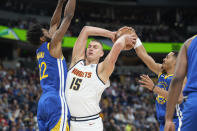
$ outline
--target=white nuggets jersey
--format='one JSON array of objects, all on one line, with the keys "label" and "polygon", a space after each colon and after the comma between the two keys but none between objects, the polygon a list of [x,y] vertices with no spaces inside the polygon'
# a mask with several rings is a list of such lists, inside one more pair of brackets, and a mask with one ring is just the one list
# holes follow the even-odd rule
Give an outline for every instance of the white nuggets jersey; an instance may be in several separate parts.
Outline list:
[{"label": "white nuggets jersey", "polygon": [[91,64],[86,66],[84,60],[81,60],[70,69],[67,74],[67,79],[66,84],[67,82],[66,91],[66,98],[67,102],[71,115],[71,116],[78,117],[84,117],[93,115],[98,114],[101,110],[99,106],[99,104],[101,97],[102,94],[105,89],[110,86],[110,82],[108,80],[107,84],[104,84],[100,79],[97,74],[97,69],[98,65],[96,64]]}]

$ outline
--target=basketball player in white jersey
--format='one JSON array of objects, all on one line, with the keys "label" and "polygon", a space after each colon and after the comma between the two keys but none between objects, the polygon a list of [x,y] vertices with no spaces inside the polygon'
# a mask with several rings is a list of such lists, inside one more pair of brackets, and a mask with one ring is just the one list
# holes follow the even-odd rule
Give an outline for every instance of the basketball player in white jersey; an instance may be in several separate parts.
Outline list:
[{"label": "basketball player in white jersey", "polygon": [[67,103],[69,107],[71,115],[70,130],[73,131],[103,131],[103,125],[102,120],[99,115],[101,111],[99,104],[100,99],[102,94],[105,89],[110,86],[109,78],[113,71],[115,66],[115,63],[122,49],[126,49],[127,44],[132,44],[133,47],[136,41],[136,35],[122,35],[114,44],[111,50],[103,62],[99,63],[99,60],[104,54],[103,48],[101,43],[95,40],[91,41],[86,50],[88,36],[101,36],[109,38],[114,40],[116,33],[103,29],[95,27],[85,26],[82,30],[77,40],[73,49],[72,58],[70,68],[68,72],[67,81],[66,95]]}]

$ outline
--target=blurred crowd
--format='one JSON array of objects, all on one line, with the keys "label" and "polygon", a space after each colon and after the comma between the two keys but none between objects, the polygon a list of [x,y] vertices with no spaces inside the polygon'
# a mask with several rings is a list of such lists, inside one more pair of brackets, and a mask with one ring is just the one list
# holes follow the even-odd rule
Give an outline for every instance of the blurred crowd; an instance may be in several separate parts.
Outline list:
[{"label": "blurred crowd", "polygon": [[38,71],[36,70],[31,70],[27,68],[21,68],[21,67],[14,69],[5,69],[1,63],[0,65],[0,117],[0,131],[35,131],[37,128],[37,121],[36,117],[37,103],[41,94],[41,89],[39,83]]},{"label": "blurred crowd", "polygon": [[[158,126],[157,122],[155,118],[154,95],[150,92],[144,89],[139,87],[137,83],[137,77],[130,75],[118,75],[114,74],[111,78],[111,85],[103,94],[100,105],[102,109],[101,117],[103,118],[104,126],[104,131],[158,131]],[[37,131],[38,129],[36,114],[37,108],[37,103],[41,95],[42,91],[39,83],[38,70],[36,69],[32,70],[32,69],[19,66],[13,69],[4,68],[2,63],[0,63],[0,127],[0,131]]]},{"label": "blurred crowd", "polygon": [[[197,11],[193,8],[190,9],[186,8],[165,8],[163,7],[159,8],[145,7],[147,8],[134,6],[132,8],[128,6],[119,6],[119,7],[107,5],[88,3],[77,3],[79,4],[76,9],[75,15],[72,22],[66,35],[71,36],[78,36],[83,26],[86,25],[96,26],[108,29],[113,31],[125,25],[135,27],[136,31],[141,38],[145,42],[183,42],[187,38],[194,34],[190,33],[192,32],[187,32],[187,26],[195,26],[197,21],[196,14],[197,16]],[[1,10],[23,14],[27,16],[30,15],[46,16],[51,17],[55,8],[56,3],[55,1],[51,1],[47,3],[44,1],[41,2],[37,0],[30,2],[23,0],[19,1],[11,0],[2,0],[0,6]],[[31,16],[24,19],[13,20],[0,18],[0,25],[5,25],[11,27],[17,27],[23,29],[28,29],[31,24],[37,22],[37,19]],[[46,4],[48,8],[42,8],[46,6]],[[49,23],[41,23],[46,25]]]},{"label": "blurred crowd", "polygon": [[137,82],[137,78],[132,77],[129,75],[114,75],[110,81],[111,81],[111,87],[107,88],[103,95],[101,102],[102,111],[104,119],[104,123],[105,131],[158,131],[158,124],[155,117],[154,96],[154,94],[138,86]]}]

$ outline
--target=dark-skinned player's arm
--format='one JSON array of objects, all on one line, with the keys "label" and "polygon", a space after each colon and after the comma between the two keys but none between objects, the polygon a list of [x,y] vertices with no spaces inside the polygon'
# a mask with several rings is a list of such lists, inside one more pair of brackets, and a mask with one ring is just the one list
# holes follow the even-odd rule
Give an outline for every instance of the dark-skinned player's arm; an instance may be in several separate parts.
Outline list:
[{"label": "dark-skinned player's arm", "polygon": [[[154,85],[154,83],[150,78],[148,75],[143,75],[139,77],[142,79],[138,81],[140,82],[138,83],[142,84],[139,86],[142,87],[146,88],[151,91],[152,91],[158,95],[164,97],[167,101],[168,99],[168,91],[164,90],[160,88],[156,85]],[[180,95],[177,103],[179,104],[182,103],[183,99],[183,94],[181,93]],[[186,78],[185,77],[184,84],[182,86],[182,91],[185,86],[186,82]]]},{"label": "dark-skinned player's arm", "polygon": [[74,15],[75,8],[76,4],[76,0],[68,0],[68,1],[65,8],[64,12],[64,16],[60,26],[58,30],[56,31],[52,37],[50,44],[50,48],[49,50],[51,55],[56,58],[61,58],[62,56],[62,47],[61,43],[62,39],[66,32],[69,26]]},{"label": "dark-skinned player's arm", "polygon": [[149,69],[158,75],[162,72],[162,67],[161,69],[162,65],[160,64],[155,62],[155,60],[149,55],[148,54],[145,49],[143,45],[142,44],[136,48],[135,49],[137,56],[146,64]]},{"label": "dark-skinned player's arm", "polygon": [[50,24],[49,34],[52,36],[54,34],[58,27],[60,23],[62,11],[63,5],[66,0],[58,0],[58,2],[55,10],[51,19]]},{"label": "dark-skinned player's arm", "polygon": [[176,64],[174,76],[171,82],[169,89],[168,99],[166,111],[166,115],[165,120],[166,120],[165,131],[167,131],[173,129],[174,129],[173,118],[174,113],[175,109],[175,106],[178,100],[179,96],[181,93],[182,89],[181,89],[183,82],[184,79],[187,73],[187,55],[187,50],[191,42],[191,39],[190,39],[186,41],[182,47],[177,59],[177,63]]},{"label": "dark-skinned player's arm", "polygon": [[121,51],[125,48],[126,43],[131,43],[133,46],[134,47],[137,38],[135,34],[130,34],[132,35],[124,35],[119,38],[113,45],[111,50],[104,60],[104,61],[99,64],[98,67],[98,75],[103,82],[106,83],[109,79],[109,78],[114,70],[115,66],[115,64]]},{"label": "dark-skinned player's arm", "polygon": [[114,39],[115,35],[115,33],[101,28],[88,26],[84,26],[78,37],[73,49],[72,56],[71,65],[70,63],[70,68],[74,66],[79,60],[85,59],[85,52],[87,44],[88,37],[91,36],[101,36],[106,37],[112,39]]}]

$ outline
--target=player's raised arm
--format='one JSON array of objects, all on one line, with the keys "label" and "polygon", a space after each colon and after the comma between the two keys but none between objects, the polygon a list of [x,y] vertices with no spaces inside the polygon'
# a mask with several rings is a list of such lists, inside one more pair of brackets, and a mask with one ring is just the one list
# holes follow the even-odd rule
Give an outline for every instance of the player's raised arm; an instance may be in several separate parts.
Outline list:
[{"label": "player's raised arm", "polygon": [[126,34],[126,35],[121,36],[114,44],[111,50],[107,56],[102,63],[99,64],[98,69],[98,74],[101,79],[106,83],[109,79],[109,78],[113,71],[115,66],[115,64],[121,51],[126,47],[129,42],[131,46],[132,45],[133,48],[137,38],[135,34],[131,35],[130,33],[130,35]]},{"label": "player's raised arm", "polygon": [[84,26],[74,46],[72,54],[72,60],[70,66],[71,67],[77,62],[80,60],[85,58],[85,53],[88,37],[89,36],[100,36],[107,37],[111,39],[113,39],[115,37],[115,33],[101,28],[88,26]]},{"label": "player's raised arm", "polygon": [[51,43],[50,46],[50,51],[51,55],[57,58],[60,58],[62,56],[61,43],[62,39],[66,32],[69,26],[74,15],[75,8],[76,2],[76,0],[68,0],[67,4],[64,11],[64,17],[60,26],[58,30],[56,31],[52,37]]},{"label": "player's raised arm", "polygon": [[[136,52],[139,58],[147,65],[149,69],[158,75],[162,72],[162,67],[161,69],[162,65],[157,63],[156,63],[154,59],[149,55],[148,54],[145,49],[143,45],[142,44],[136,48],[135,49]],[[139,40],[139,38],[137,42],[142,42]]]},{"label": "player's raised arm", "polygon": [[165,131],[167,131],[170,129],[167,129],[172,127],[168,127],[168,123],[169,125],[172,121],[173,115],[175,109],[175,105],[177,102],[179,96],[182,90],[181,91],[181,87],[183,83],[183,81],[187,73],[187,55],[187,49],[189,46],[191,42],[191,39],[190,39],[186,41],[182,47],[177,59],[177,63],[176,65],[174,77],[170,85],[168,97],[169,100],[167,104],[166,113],[166,122]]},{"label": "player's raised arm", "polygon": [[54,34],[58,27],[60,23],[62,11],[63,5],[66,0],[58,0],[58,2],[55,10],[51,19],[50,24],[49,34],[52,36]]}]

